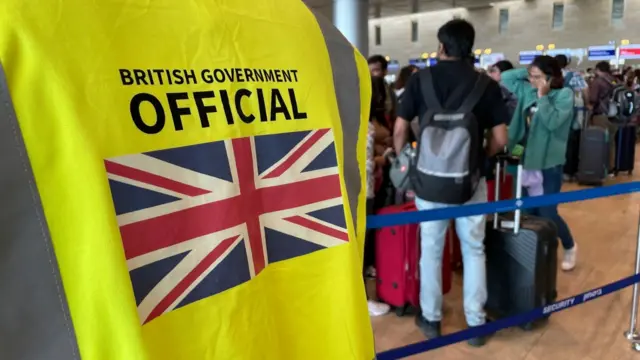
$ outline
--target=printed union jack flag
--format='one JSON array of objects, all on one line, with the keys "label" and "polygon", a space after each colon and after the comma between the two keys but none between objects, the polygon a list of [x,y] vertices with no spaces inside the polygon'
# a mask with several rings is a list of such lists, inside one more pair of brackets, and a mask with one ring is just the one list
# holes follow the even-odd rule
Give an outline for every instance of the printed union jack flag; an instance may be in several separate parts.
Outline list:
[{"label": "printed union jack flag", "polygon": [[125,156],[104,160],[141,323],[145,324],[160,315],[244,283],[259,274],[268,264],[289,259],[348,242],[333,133],[329,128],[320,130],[248,137]]}]

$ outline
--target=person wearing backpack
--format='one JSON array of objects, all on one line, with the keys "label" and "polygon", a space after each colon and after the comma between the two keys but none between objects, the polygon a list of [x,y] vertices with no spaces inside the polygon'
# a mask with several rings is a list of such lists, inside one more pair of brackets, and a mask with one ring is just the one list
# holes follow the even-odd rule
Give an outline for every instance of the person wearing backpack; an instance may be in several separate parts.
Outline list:
[{"label": "person wearing backpack", "polygon": [[[560,193],[563,181],[563,169],[566,159],[565,154],[573,117],[574,95],[570,88],[565,88],[561,69],[557,61],[549,56],[537,56],[529,67],[506,71],[502,75],[502,83],[510,89],[519,99],[518,107],[509,127],[509,150],[514,154],[522,157],[524,170],[542,171],[543,181],[543,191],[545,195]],[[552,220],[556,225],[564,250],[564,257],[561,265],[563,270],[568,271],[574,269],[576,262],[577,248],[569,227],[559,213],[557,204],[533,209],[530,214]]]},{"label": "person wearing backpack", "polygon": [[578,72],[568,68],[570,60],[565,54],[557,54],[555,59],[562,70],[564,81],[563,86],[572,90],[574,95],[574,110],[573,119],[566,151],[566,158],[567,160],[563,169],[564,175],[564,179],[570,181],[576,177],[579,166],[579,162],[580,140],[587,111],[586,100],[588,97],[588,85],[583,76]]},{"label": "person wearing backpack", "polygon": [[620,86],[618,79],[612,74],[610,64],[604,60],[596,64],[595,69],[596,77],[593,81],[589,93],[589,103],[593,109],[592,114],[591,123],[595,126],[601,127],[609,131],[609,162],[610,174],[614,174],[616,151],[615,135],[617,131],[618,127],[610,121],[607,114],[612,95],[616,87]]},{"label": "person wearing backpack", "polygon": [[[408,81],[394,129],[394,147],[398,155],[405,146],[411,119],[419,117],[419,131],[417,153],[411,172],[412,186],[416,196],[416,205],[419,210],[426,210],[450,207],[471,203],[483,203],[487,201],[486,171],[485,164],[486,156],[495,154],[504,148],[507,142],[506,123],[510,120],[507,108],[503,100],[500,86],[486,75],[475,71],[473,64],[473,50],[475,31],[470,23],[462,19],[454,19],[443,25],[437,32],[439,44],[437,65],[421,70]],[[440,324],[442,316],[442,257],[449,220],[421,222],[420,297],[421,314],[416,317],[416,323],[427,339],[441,336]],[[484,309],[487,297],[486,266],[484,243],[486,220],[485,215],[455,218],[457,235],[460,239],[464,265],[464,308],[467,324],[472,327],[483,325],[486,321]],[[470,346],[482,346],[486,341],[485,337],[469,339]],[[483,143],[485,130],[491,133],[485,149]]]}]

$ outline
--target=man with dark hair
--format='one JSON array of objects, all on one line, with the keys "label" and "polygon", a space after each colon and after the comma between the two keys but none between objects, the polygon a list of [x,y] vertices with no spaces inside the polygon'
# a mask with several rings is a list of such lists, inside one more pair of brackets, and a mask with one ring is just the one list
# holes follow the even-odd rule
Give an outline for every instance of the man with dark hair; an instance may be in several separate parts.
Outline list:
[{"label": "man with dark hair", "polygon": [[[368,63],[371,75],[371,76],[384,78],[387,74],[388,62],[384,56],[380,55],[373,55],[368,58]],[[396,98],[395,93],[391,88],[385,81],[385,91],[386,95],[385,108],[385,116],[387,121],[387,125],[391,128],[392,121],[395,117],[396,107],[397,102]]]},{"label": "man with dark hair", "polygon": [[612,73],[611,68],[609,63],[605,61],[601,61],[596,64],[595,69],[595,78],[592,82],[588,97],[588,101],[592,109],[593,116],[591,120],[593,125],[608,129],[610,138],[609,165],[612,176],[615,165],[616,145],[612,139],[617,131],[617,126],[609,121],[607,116],[608,108],[608,101],[618,83],[618,81]]},{"label": "man with dark hair", "polygon": [[387,75],[388,62],[384,56],[380,55],[373,55],[368,58],[368,63],[370,70],[372,76],[383,77]]},{"label": "man with dark hair", "polygon": [[595,76],[593,68],[590,67],[586,69],[585,77],[585,81],[587,81],[587,83],[589,86],[592,80],[593,80]]},{"label": "man with dark hair", "polygon": [[[490,135],[485,148],[482,141],[475,142],[477,147],[469,152],[477,155],[479,163],[485,163],[487,155],[491,156],[502,150],[507,142],[506,124],[510,119],[499,84],[475,70],[473,64],[467,60],[471,58],[476,31],[468,21],[456,19],[448,22],[439,29],[437,36],[439,41],[438,62],[435,66],[419,71],[417,75],[411,77],[407,85],[394,129],[394,147],[398,154],[406,144],[410,120],[418,115],[420,122],[419,149],[428,148],[429,144],[421,144],[426,127],[425,122],[428,109],[426,95],[422,89],[432,85],[435,98],[449,110],[457,110],[474,91],[477,83],[487,84],[475,105],[470,110],[477,122],[477,133],[471,136],[483,140],[487,131]],[[442,316],[442,285],[441,270],[445,236],[450,220],[421,222],[420,296],[421,314],[415,320],[425,337],[432,338],[440,336],[440,323]],[[455,218],[457,234],[461,240],[464,263],[464,308],[468,326],[480,326],[486,322],[484,308],[487,296],[484,242],[486,219],[484,215]],[[479,172],[478,184],[467,203],[482,203],[487,201],[486,168],[474,170]],[[426,210],[456,206],[416,197],[416,206],[421,210]],[[475,338],[468,341],[471,346],[483,346],[486,338]]]}]

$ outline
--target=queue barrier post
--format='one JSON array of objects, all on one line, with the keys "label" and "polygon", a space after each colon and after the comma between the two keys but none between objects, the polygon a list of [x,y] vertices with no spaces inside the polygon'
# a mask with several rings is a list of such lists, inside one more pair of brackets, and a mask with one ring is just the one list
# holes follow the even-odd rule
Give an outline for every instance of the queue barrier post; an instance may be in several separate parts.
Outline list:
[{"label": "queue barrier post", "polygon": [[[632,297],[632,302],[631,307],[629,328],[624,334],[627,339],[632,343],[632,348],[636,351],[640,352],[640,335],[637,330],[637,318],[638,312],[639,292],[639,288],[638,283],[633,284]],[[638,226],[637,235],[636,254],[635,269],[634,274],[636,275],[640,274],[640,206],[639,209]]]}]

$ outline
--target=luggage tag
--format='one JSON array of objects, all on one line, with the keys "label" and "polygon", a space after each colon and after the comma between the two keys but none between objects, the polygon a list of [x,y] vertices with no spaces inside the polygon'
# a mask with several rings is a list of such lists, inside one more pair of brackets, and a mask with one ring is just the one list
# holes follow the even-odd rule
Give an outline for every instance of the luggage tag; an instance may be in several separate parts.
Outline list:
[{"label": "luggage tag", "polygon": [[515,221],[509,220],[503,220],[501,221],[500,222],[500,228],[507,229],[515,229]]}]

